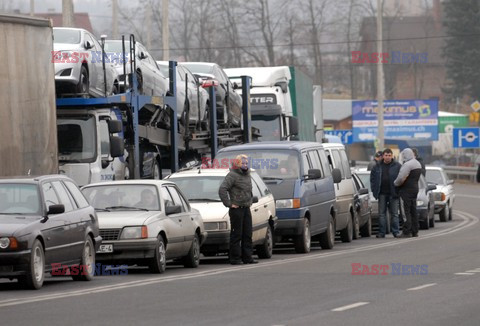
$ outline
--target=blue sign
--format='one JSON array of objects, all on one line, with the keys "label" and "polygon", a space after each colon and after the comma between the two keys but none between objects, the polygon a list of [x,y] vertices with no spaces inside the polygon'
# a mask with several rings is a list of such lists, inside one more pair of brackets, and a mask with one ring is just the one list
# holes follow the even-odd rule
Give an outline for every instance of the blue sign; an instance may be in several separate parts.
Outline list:
[{"label": "blue sign", "polygon": [[324,130],[325,134],[333,135],[339,137],[342,142],[344,145],[351,144],[352,144],[353,140],[353,133],[351,129],[347,130]]},{"label": "blue sign", "polygon": [[476,128],[453,128],[453,148],[480,148],[480,128]]},{"label": "blue sign", "polygon": [[[384,139],[421,139],[438,140],[438,100],[388,100],[384,102]],[[353,142],[372,142],[377,139],[378,127],[378,105],[377,101],[352,101],[352,110]]]}]

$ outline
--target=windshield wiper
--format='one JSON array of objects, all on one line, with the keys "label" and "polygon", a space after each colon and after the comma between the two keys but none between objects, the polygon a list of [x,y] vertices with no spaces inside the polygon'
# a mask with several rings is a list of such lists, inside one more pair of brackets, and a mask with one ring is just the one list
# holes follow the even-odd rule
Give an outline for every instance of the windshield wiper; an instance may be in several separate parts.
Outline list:
[{"label": "windshield wiper", "polygon": [[122,209],[137,210],[148,211],[148,209],[136,207],[122,206],[113,206],[109,207],[106,207],[105,210],[118,209]]},{"label": "windshield wiper", "polygon": [[208,198],[192,198],[188,200],[191,201],[197,201],[214,202],[221,202],[221,200],[220,199]]}]

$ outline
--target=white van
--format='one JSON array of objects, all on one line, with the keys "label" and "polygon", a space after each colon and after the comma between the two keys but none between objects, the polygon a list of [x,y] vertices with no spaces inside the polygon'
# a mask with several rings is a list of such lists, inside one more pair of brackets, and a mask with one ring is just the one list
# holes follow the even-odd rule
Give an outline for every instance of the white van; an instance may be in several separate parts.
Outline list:
[{"label": "white van", "polygon": [[354,212],[354,201],[355,191],[348,159],[346,154],[344,145],[339,143],[322,143],[329,161],[331,169],[338,168],[341,173],[341,182],[335,184],[336,204],[335,202],[336,214],[335,222],[336,224],[336,231],[341,233],[340,234],[342,242],[351,242],[353,238],[358,238],[360,225],[359,224],[358,218]]}]

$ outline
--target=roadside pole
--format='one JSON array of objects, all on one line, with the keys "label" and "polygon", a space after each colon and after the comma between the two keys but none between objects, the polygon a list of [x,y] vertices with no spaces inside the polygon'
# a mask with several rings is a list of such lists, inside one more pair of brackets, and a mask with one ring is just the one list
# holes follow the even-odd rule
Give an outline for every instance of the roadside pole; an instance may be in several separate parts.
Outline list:
[{"label": "roadside pole", "polygon": [[[379,57],[377,68],[377,90],[378,112],[378,126],[377,130],[378,146],[377,150],[384,150],[384,113],[383,108],[384,96],[384,81],[383,64],[381,58]],[[383,32],[382,15],[383,9],[382,4],[383,0],[377,0],[377,15],[376,19],[377,23],[377,53],[380,55],[383,51]]]}]

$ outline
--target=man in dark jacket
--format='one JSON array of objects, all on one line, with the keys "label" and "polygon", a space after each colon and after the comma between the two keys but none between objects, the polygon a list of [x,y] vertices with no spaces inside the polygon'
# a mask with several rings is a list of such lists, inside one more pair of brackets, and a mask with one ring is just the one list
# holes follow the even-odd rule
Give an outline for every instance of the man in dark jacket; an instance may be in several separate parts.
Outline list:
[{"label": "man in dark jacket", "polygon": [[383,160],[376,164],[371,171],[370,180],[373,195],[378,201],[378,207],[379,231],[376,238],[385,238],[386,229],[387,207],[389,211],[392,219],[392,230],[394,237],[397,237],[399,233],[399,198],[393,183],[399,172],[401,165],[394,160],[392,150],[388,148],[383,151]]},{"label": "man in dark jacket", "polygon": [[249,169],[248,168],[248,157],[245,155],[238,155],[236,158],[232,167],[219,188],[219,196],[225,206],[229,208],[229,212],[231,228],[230,237],[230,244],[229,251],[230,261],[231,265],[250,264],[258,263],[252,256],[252,218],[250,210],[252,203],[252,183]]},{"label": "man in dark jacket", "polygon": [[403,205],[403,209],[405,216],[405,223],[404,223],[401,237],[408,238],[414,236],[414,237],[418,236],[418,220],[416,206],[416,202],[419,189],[418,184],[420,176],[422,172],[422,165],[414,158],[414,152],[409,148],[405,148],[401,154],[404,162],[397,177],[394,182],[395,186],[399,188],[399,194]]},{"label": "man in dark jacket", "polygon": [[367,167],[367,171],[371,171],[375,165],[382,161],[383,152],[381,151],[377,151],[379,152],[376,152],[373,160],[369,163]]},{"label": "man in dark jacket", "polygon": [[426,176],[426,169],[425,164],[423,160],[419,155],[418,150],[417,148],[411,148],[412,152],[413,151],[415,158],[421,165],[422,172],[420,172],[424,175],[422,176]]}]

